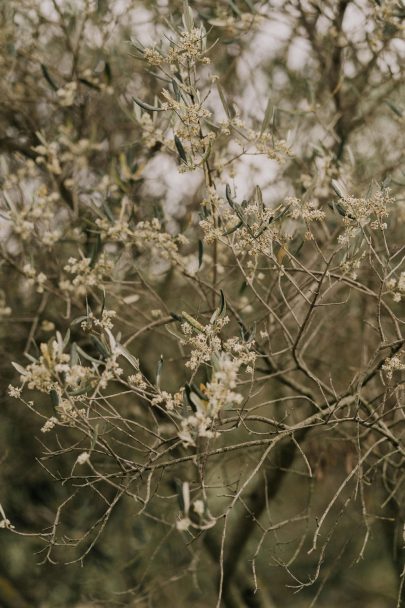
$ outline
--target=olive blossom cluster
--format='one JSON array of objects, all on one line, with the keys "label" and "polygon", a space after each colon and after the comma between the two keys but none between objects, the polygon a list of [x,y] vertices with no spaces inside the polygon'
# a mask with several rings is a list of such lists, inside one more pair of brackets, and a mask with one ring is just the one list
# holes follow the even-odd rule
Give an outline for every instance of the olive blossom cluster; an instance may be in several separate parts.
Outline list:
[{"label": "olive blossom cluster", "polygon": [[73,279],[62,279],[59,284],[60,289],[65,292],[70,292],[82,295],[86,294],[86,289],[92,286],[99,285],[103,278],[111,272],[113,268],[113,263],[105,255],[101,255],[97,261],[93,266],[91,258],[83,257],[79,259],[73,257],[69,258],[68,262],[64,267],[64,271],[69,275],[73,275]]},{"label": "olive blossom cluster", "polygon": [[205,385],[200,385],[200,390],[189,395],[189,400],[195,412],[182,420],[179,436],[185,446],[196,446],[199,438],[211,440],[219,437],[220,433],[216,429],[216,420],[226,408],[238,408],[243,400],[243,395],[234,391],[237,386],[238,374],[242,361],[236,357],[232,357],[225,351],[211,356],[212,368],[211,380]]},{"label": "olive blossom cluster", "polygon": [[325,219],[325,212],[317,207],[316,203],[312,201],[301,201],[295,198],[287,198],[286,203],[291,206],[291,217],[294,219],[302,219],[307,222],[318,221]]},{"label": "olive blossom cluster", "polygon": [[163,130],[157,126],[155,122],[149,113],[140,111],[139,106],[135,106],[136,110],[136,114],[137,120],[140,126],[142,134],[141,136],[143,145],[150,150],[159,145],[163,143],[168,146],[170,145],[168,141],[164,138]]},{"label": "olive blossom cluster", "polygon": [[337,204],[338,212],[343,216],[344,232],[338,236],[338,241],[343,245],[348,245],[367,225],[371,231],[379,230],[383,231],[387,229],[388,225],[386,220],[389,214],[389,209],[395,202],[391,196],[388,188],[380,188],[368,198],[358,198],[351,196],[343,196]]},{"label": "olive blossom cluster", "polygon": [[402,271],[398,279],[391,277],[386,282],[386,287],[392,294],[393,300],[400,303],[402,298],[405,293],[405,271]]},{"label": "olive blossom cluster", "polygon": [[320,209],[317,202],[309,200],[301,200],[295,197],[287,197],[277,208],[271,208],[264,206],[260,189],[256,189],[250,200],[245,200],[240,204],[233,200],[227,186],[227,201],[218,196],[217,192],[209,191],[209,195],[203,203],[212,212],[199,222],[204,234],[204,239],[208,244],[219,240],[230,247],[235,255],[256,258],[263,256],[273,257],[275,250],[279,247],[285,248],[294,235],[290,225],[292,219],[307,227],[304,237],[308,241],[314,238],[310,225],[313,222],[322,222],[326,216],[325,210]]},{"label": "olive blossom cluster", "polygon": [[204,411],[197,411],[181,421],[181,429],[178,434],[179,437],[185,447],[196,447],[198,440],[204,439],[211,440],[219,437],[219,433],[214,430],[214,420],[208,415]]},{"label": "olive blossom cluster", "polygon": [[183,312],[183,316],[185,321],[182,325],[182,331],[184,335],[183,343],[191,346],[192,349],[189,361],[187,361],[186,366],[193,370],[197,369],[202,363],[210,361],[213,352],[221,350],[221,338],[217,335],[221,330],[229,321],[229,317],[225,316],[203,327],[198,321]]},{"label": "olive blossom cluster", "polygon": [[[194,171],[199,168],[208,169],[207,161],[211,155],[211,147],[218,141],[232,137],[232,142],[241,148],[240,157],[246,153],[264,155],[268,158],[281,162],[292,155],[289,143],[284,139],[277,137],[275,132],[268,129],[270,120],[269,108],[260,129],[254,129],[249,122],[243,119],[237,106],[228,102],[224,95],[216,73],[210,71],[208,77],[204,75],[202,85],[197,78],[197,69],[199,64],[210,64],[209,55],[215,43],[211,47],[207,46],[207,32],[204,26],[195,27],[191,8],[187,7],[183,16],[184,31],[176,30],[168,38],[170,43],[168,48],[150,48],[134,42],[135,49],[142,59],[161,72],[163,81],[172,83],[171,90],[163,86],[160,92],[161,99],[155,98],[156,105],[151,105],[138,98],[133,98],[137,108],[135,112],[138,123],[141,127],[143,140],[150,149],[158,143],[167,149],[178,153],[180,161],[179,173]],[[217,88],[227,120],[220,118],[210,102],[213,95],[213,88]],[[220,172],[224,165],[232,161],[229,157],[223,156],[219,149],[211,160],[213,169]],[[249,26],[253,28],[259,23],[260,18],[248,16]],[[140,109],[152,111],[153,118],[141,112]]]},{"label": "olive blossom cluster", "polygon": [[[55,220],[55,216],[60,196],[55,192],[49,192],[47,187],[43,184],[37,188],[30,201],[22,199],[21,202],[16,200],[17,187],[12,180],[7,180],[5,184],[6,202],[8,209],[5,215],[7,225],[16,238],[27,244],[35,240],[41,242],[47,249],[51,249],[56,242],[61,238],[62,233]],[[28,174],[33,170],[29,164],[26,168]],[[23,178],[24,172],[20,172],[20,178]],[[34,171],[32,177],[36,176]]]},{"label": "olive blossom cluster", "polygon": [[[73,80],[68,82],[62,86],[59,87],[56,91],[57,100],[61,107],[65,108],[72,107],[75,103],[80,95],[79,85],[77,81]],[[85,81],[87,85],[108,94],[113,94],[113,88],[101,80],[100,76],[96,74],[91,70],[87,68],[81,74],[81,79]]]},{"label": "olive blossom cluster", "polygon": [[27,283],[31,286],[35,286],[37,293],[44,293],[45,285],[47,281],[47,276],[42,272],[37,272],[30,262],[23,265],[22,271],[23,275],[27,278]]},{"label": "olive blossom cluster", "polygon": [[405,363],[403,363],[400,356],[395,355],[385,360],[382,368],[385,372],[389,380],[392,380],[395,371],[401,371],[405,370]]},{"label": "olive blossom cluster", "polygon": [[[208,217],[200,221],[200,225],[204,233],[204,239],[208,244],[220,239],[224,241],[231,241],[236,253],[245,252],[249,255],[257,255],[271,249],[273,243],[280,233],[280,226],[273,222],[276,214],[275,210],[261,206],[259,201],[254,199],[241,206],[236,204],[232,207],[223,199],[211,194],[203,203],[213,211]],[[218,225],[217,214],[221,219],[221,226]]]},{"label": "olive blossom cluster", "polygon": [[205,394],[208,403],[207,408],[210,415],[215,417],[226,407],[237,406],[241,404],[243,400],[243,396],[239,393],[233,392],[237,385],[237,381],[238,373],[241,362],[237,357],[233,359],[226,353],[222,352],[214,359],[213,366],[213,373],[210,381],[206,387]]},{"label": "olive blossom cluster", "polygon": [[254,349],[254,341],[246,342],[235,337],[227,339],[221,339],[220,333],[230,320],[224,309],[219,314],[217,309],[213,314],[208,324],[203,325],[184,311],[182,314],[184,321],[181,326],[182,332],[181,343],[191,347],[191,352],[188,360],[184,365],[192,370],[197,370],[201,364],[211,361],[212,357],[222,352],[226,360],[226,353],[231,353],[236,357],[240,358],[239,365],[244,364],[251,370],[251,366],[254,365],[256,355]]},{"label": "olive blossom cluster", "polygon": [[81,328],[85,331],[90,331],[94,328],[97,328],[107,330],[111,330],[113,327],[113,322],[112,320],[117,314],[115,310],[108,310],[104,309],[101,314],[101,318],[97,318],[91,310],[81,323]]},{"label": "olive blossom cluster", "polygon": [[115,221],[106,219],[97,219],[96,224],[100,230],[101,236],[106,239],[118,242],[127,246],[133,245],[139,250],[151,250],[154,256],[169,262],[180,267],[184,265],[183,258],[179,253],[179,246],[187,244],[188,240],[184,234],[172,235],[162,229],[161,223],[156,217],[150,221],[146,220],[140,221],[132,227],[121,213],[121,217]]},{"label": "olive blossom cluster", "polygon": [[103,149],[103,142],[92,141],[90,138],[77,138],[76,134],[72,129],[70,125],[59,125],[57,138],[53,141],[49,142],[40,134],[37,135],[41,143],[33,149],[37,155],[35,159],[36,164],[40,166],[43,164],[49,173],[57,177],[62,177],[66,185],[72,185],[72,176],[84,169],[88,166],[88,156]]},{"label": "olive blossom cluster", "polygon": [[76,81],[67,82],[67,83],[58,89],[56,93],[58,97],[59,104],[63,107],[69,107],[73,105],[75,101],[77,93],[78,87]]},{"label": "olive blossom cluster", "polygon": [[174,112],[183,126],[178,129],[178,134],[184,136],[187,140],[191,138],[199,138],[200,132],[200,120],[211,118],[211,112],[200,103],[193,103],[192,101],[188,104],[173,98],[168,90],[164,89],[162,91],[162,96],[165,100],[162,105],[162,109],[167,111],[170,110]]},{"label": "olive blossom cluster", "polygon": [[[30,357],[33,362],[24,367],[14,362],[15,367],[20,374],[21,387],[10,385],[9,390],[9,395],[16,398],[20,397],[24,388],[50,395],[53,401],[59,417],[51,416],[45,423],[41,430],[47,432],[53,429],[58,422],[74,426],[76,419],[86,417],[86,410],[83,406],[87,403],[91,403],[91,398],[87,397],[87,393],[92,390],[96,393],[102,389],[106,389],[109,382],[121,378],[123,371],[117,360],[121,355],[121,351],[117,348],[117,344],[110,330],[112,311],[104,311],[101,320],[97,320],[91,312],[81,326],[87,333],[92,327],[101,328],[104,336],[104,356],[101,361],[88,356],[75,344],[69,344],[69,333],[63,338],[59,332],[47,343],[40,343],[40,349],[41,355],[37,359]],[[86,361],[91,363],[86,365],[82,363],[81,356]],[[30,401],[30,406],[35,408],[34,402]],[[66,351],[70,346],[70,352]]]},{"label": "olive blossom cluster", "polygon": [[[44,343],[40,345],[41,356],[30,364],[25,369],[18,365],[18,369],[21,373],[20,381],[30,389],[49,394],[53,391],[62,396],[63,392],[62,387],[78,389],[84,381],[86,383],[94,375],[91,369],[78,364],[71,364],[71,355],[64,352],[64,346],[60,334],[57,339],[51,340],[50,344]],[[14,391],[12,386],[10,392]]]},{"label": "olive blossom cluster", "polygon": [[148,47],[142,49],[145,59],[150,64],[156,66],[161,66],[164,64],[171,66],[176,66],[180,64],[185,67],[188,65],[194,66],[199,63],[210,63],[210,59],[207,55],[206,33],[203,27],[200,28],[194,27],[192,14],[190,11],[187,24],[188,29],[179,33],[167,49],[148,48]]},{"label": "olive blossom cluster", "polygon": [[221,132],[229,134],[234,131],[237,136],[236,141],[242,150],[246,150],[246,142],[248,142],[248,148],[250,153],[263,155],[270,160],[274,160],[283,165],[287,159],[293,157],[291,146],[291,133],[287,134],[287,139],[276,138],[274,133],[267,130],[263,130],[263,127],[259,130],[252,129],[247,122],[237,115],[239,110],[235,109],[237,116],[221,123]]}]

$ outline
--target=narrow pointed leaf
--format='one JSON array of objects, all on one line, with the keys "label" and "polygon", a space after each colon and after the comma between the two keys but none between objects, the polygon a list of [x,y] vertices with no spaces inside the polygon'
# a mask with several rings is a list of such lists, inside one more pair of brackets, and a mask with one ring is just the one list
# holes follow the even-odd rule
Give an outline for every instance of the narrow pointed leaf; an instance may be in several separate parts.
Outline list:
[{"label": "narrow pointed leaf", "polygon": [[132,97],[133,101],[143,109],[147,111],[156,112],[160,112],[165,110],[161,107],[153,106],[144,102],[138,98],[136,97]]},{"label": "narrow pointed leaf", "polygon": [[174,139],[176,148],[178,153],[181,160],[186,164],[188,163],[187,156],[183,146],[179,138],[175,134]]}]

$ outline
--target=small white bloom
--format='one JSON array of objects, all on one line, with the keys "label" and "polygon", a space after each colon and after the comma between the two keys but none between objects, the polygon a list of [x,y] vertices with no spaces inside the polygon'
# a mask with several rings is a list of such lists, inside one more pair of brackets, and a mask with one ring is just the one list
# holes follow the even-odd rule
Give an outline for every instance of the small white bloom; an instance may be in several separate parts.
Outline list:
[{"label": "small white bloom", "polygon": [[386,373],[388,379],[392,379],[394,371],[401,371],[405,370],[405,364],[401,360],[400,355],[395,355],[390,358],[387,358],[382,366],[382,368]]},{"label": "small white bloom", "polygon": [[12,525],[9,519],[5,518],[4,517],[1,521],[0,519],[0,528],[14,529],[16,527]]},{"label": "small white bloom", "polygon": [[185,518],[181,519],[176,522],[176,526],[177,530],[182,531],[184,531],[188,529],[191,523],[192,522],[188,519],[190,518]]},{"label": "small white bloom", "polygon": [[12,386],[13,385],[9,385],[8,390],[8,395],[11,397],[16,398],[20,398],[22,390],[21,388]]},{"label": "small white bloom", "polygon": [[82,452],[77,458],[77,464],[82,465],[89,461],[90,457],[90,454],[87,452]]},{"label": "small white bloom", "polygon": [[202,500],[195,500],[193,504],[193,510],[199,515],[203,515],[204,513],[205,508],[204,503]]},{"label": "small white bloom", "polygon": [[54,428],[55,424],[59,421],[56,419],[58,418],[52,417],[48,419],[41,429],[41,432],[45,433],[49,431]]}]

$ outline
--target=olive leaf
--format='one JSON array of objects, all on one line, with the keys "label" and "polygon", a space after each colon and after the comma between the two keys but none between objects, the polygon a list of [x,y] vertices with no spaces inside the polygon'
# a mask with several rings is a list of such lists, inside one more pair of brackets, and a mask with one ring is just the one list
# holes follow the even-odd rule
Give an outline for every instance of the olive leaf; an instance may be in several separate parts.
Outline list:
[{"label": "olive leaf", "polygon": [[198,245],[198,268],[200,269],[202,265],[203,259],[204,249],[204,245],[202,240],[200,239],[199,238]]},{"label": "olive leaf", "polygon": [[187,156],[183,146],[180,140],[176,134],[174,138],[175,145],[179,155],[180,159],[186,164],[188,164]]},{"label": "olive leaf", "polygon": [[54,91],[57,91],[59,87],[57,85],[52,78],[46,66],[42,63],[40,65],[43,76]]},{"label": "olive leaf", "polygon": [[159,390],[160,388],[161,375],[163,367],[163,356],[161,353],[158,363],[157,367],[156,380],[156,385]]},{"label": "olive leaf", "polygon": [[214,312],[210,320],[210,323],[214,323],[217,319],[222,318],[225,316],[226,312],[226,304],[224,294],[221,288],[220,293],[220,305]]},{"label": "olive leaf", "polygon": [[159,112],[164,111],[164,108],[159,107],[157,106],[153,106],[144,102],[138,98],[134,96],[132,98],[134,102],[142,108],[142,109],[153,112]]}]

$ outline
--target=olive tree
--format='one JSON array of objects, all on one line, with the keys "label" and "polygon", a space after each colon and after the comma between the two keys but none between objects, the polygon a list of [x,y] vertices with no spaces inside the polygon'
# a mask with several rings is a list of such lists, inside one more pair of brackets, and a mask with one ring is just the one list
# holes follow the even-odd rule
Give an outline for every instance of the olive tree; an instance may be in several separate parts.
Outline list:
[{"label": "olive tree", "polygon": [[[363,606],[377,596],[376,606],[401,606],[404,597],[403,510],[404,456],[404,339],[405,250],[403,244],[403,115],[404,4],[396,1],[332,0],[152,2],[69,0],[10,0],[1,9],[0,103],[2,331],[6,346],[3,358],[8,420],[24,428],[25,420],[42,449],[27,448],[38,475],[53,482],[41,500],[47,511],[16,522],[2,498],[1,524],[8,539],[21,539],[38,549],[41,564],[87,565],[99,550],[117,565],[108,580],[82,594],[94,607],[104,600],[122,605],[247,606],[336,606],[356,595]],[[13,470],[10,451],[5,457],[10,484]],[[371,567],[377,562],[382,575],[376,585]],[[12,459],[18,462],[22,445],[12,445]],[[351,570],[359,588],[349,591]],[[63,606],[79,601],[70,595]]]}]

